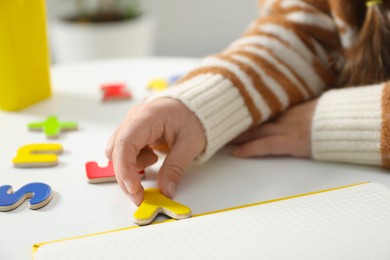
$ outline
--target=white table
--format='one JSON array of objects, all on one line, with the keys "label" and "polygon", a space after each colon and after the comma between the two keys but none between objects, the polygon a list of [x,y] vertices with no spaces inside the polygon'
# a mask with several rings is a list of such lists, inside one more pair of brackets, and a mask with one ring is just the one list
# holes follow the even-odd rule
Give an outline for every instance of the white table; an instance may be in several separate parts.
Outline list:
[{"label": "white table", "polygon": [[[28,209],[26,202],[14,211],[0,213],[0,260],[11,260],[31,259],[32,245],[36,243],[126,227],[133,225],[132,216],[136,209],[115,183],[91,185],[87,183],[84,167],[87,161],[95,161],[105,165],[104,147],[109,136],[119,124],[131,106],[139,103],[147,96],[146,85],[149,80],[156,77],[165,77],[190,70],[198,63],[196,59],[135,59],[103,61],[52,67],[53,97],[18,113],[0,112],[0,185],[12,185],[15,190],[30,182],[43,182],[49,184],[54,191],[54,199],[45,207],[35,211]],[[193,167],[183,179],[178,188],[174,199],[192,208],[194,214],[202,213],[224,208],[355,183],[367,181],[377,182],[390,186],[390,174],[381,168],[341,164],[334,164],[287,158],[249,159],[238,159],[229,157],[228,148],[221,151],[205,165]],[[65,153],[59,156],[60,163],[57,167],[38,169],[17,169],[13,167],[11,161],[19,147],[31,143],[54,142],[46,139],[43,133],[29,132],[26,126],[28,122],[44,120],[49,115],[57,115],[64,121],[78,121],[79,131],[65,133],[56,141],[64,146]],[[136,97],[131,101],[102,103],[99,87],[102,83],[115,82],[127,82]],[[147,170],[147,176],[143,183],[145,187],[155,187],[156,167]]]}]

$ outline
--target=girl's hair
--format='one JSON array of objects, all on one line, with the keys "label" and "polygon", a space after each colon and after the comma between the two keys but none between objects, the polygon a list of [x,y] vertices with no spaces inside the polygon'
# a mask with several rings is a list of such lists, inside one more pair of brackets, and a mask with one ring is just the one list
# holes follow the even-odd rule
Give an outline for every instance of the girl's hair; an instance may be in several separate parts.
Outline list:
[{"label": "girl's hair", "polygon": [[363,25],[356,42],[346,54],[346,58],[344,63],[339,82],[339,86],[355,86],[379,83],[390,79],[390,26],[388,10],[383,2],[380,4],[368,5]]}]

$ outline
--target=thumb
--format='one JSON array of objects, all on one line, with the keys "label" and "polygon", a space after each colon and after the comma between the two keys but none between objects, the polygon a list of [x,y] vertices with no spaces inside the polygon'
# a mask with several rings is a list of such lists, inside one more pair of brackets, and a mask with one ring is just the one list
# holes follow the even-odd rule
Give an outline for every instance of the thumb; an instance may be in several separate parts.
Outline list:
[{"label": "thumb", "polygon": [[181,142],[176,142],[167,155],[159,172],[157,179],[158,186],[161,192],[167,197],[172,198],[176,190],[178,183],[183,175],[185,170],[191,163],[195,159],[196,155],[192,153],[188,142],[183,141]]}]

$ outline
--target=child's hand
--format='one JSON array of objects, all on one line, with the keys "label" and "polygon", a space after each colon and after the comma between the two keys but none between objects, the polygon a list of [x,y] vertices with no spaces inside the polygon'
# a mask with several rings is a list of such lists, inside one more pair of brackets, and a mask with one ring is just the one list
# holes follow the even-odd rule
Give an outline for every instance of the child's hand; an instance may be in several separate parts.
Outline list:
[{"label": "child's hand", "polygon": [[139,176],[138,171],[156,162],[157,157],[149,147],[165,143],[170,147],[166,157],[158,174],[157,180],[158,186],[162,193],[169,197],[173,196],[177,185],[186,168],[196,157],[202,153],[206,145],[206,139],[203,127],[197,117],[184,105],[178,100],[167,98],[160,98],[132,108],[121,125],[112,136],[107,145],[106,152],[107,158],[113,161],[117,180],[120,186],[136,205],[140,205],[143,200],[144,192]]},{"label": "child's hand", "polygon": [[261,125],[242,134],[233,141],[233,143],[242,144],[239,147],[233,150],[232,154],[237,157],[261,157],[271,155],[289,155],[295,157],[299,157],[303,158],[307,157],[311,157],[311,126],[312,120],[318,100],[314,100],[293,107],[287,110],[272,122]]}]

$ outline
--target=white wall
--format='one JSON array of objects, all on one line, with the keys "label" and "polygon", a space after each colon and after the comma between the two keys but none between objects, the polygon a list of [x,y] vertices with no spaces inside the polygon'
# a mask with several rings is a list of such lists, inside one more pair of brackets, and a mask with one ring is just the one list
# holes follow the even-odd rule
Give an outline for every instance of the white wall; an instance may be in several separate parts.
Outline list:
[{"label": "white wall", "polygon": [[244,30],[247,26],[257,15],[257,0],[144,0],[146,10],[154,15],[158,21],[157,28],[157,35],[156,54],[168,56],[202,56],[220,51],[225,48],[228,44],[241,35]]},{"label": "white wall", "polygon": [[[224,49],[230,42],[239,37],[247,26],[257,15],[257,0],[142,0],[145,12],[154,16],[156,20],[156,32],[155,55],[162,56],[192,56],[199,57],[218,52]],[[55,3],[56,0],[48,0],[49,17],[52,17],[58,7]]]}]

